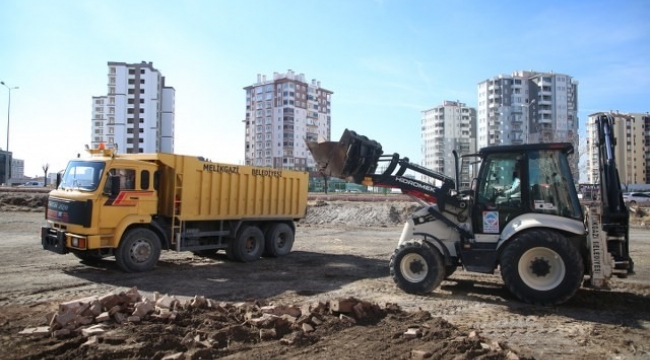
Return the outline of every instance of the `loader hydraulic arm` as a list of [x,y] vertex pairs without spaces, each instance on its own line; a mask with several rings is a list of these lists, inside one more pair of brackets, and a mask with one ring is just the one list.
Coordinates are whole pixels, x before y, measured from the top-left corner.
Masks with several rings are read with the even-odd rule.
[[627,234],[629,222],[629,212],[623,201],[621,182],[619,176],[616,163],[614,150],[616,145],[616,140],[613,133],[614,117],[609,114],[601,114],[596,117],[595,123],[598,131],[598,144],[600,179],[600,188],[602,207],[602,217],[603,231],[625,232]]
[[[429,203],[437,203],[439,210],[444,211],[446,203],[457,201],[457,197],[451,195],[452,190],[455,190],[455,180],[447,175],[436,172],[416,164],[411,163],[408,158],[400,158],[399,154],[383,155],[382,147],[379,143],[346,128],[339,142],[308,142],[307,145],[318,165],[320,171],[326,175],[344,179],[356,183],[374,186],[400,189],[404,193]],[[407,170],[423,175],[441,184],[437,185],[404,175]],[[381,163],[388,163],[385,168],[379,175],[374,172],[382,168]]]
[[[595,124],[598,134],[598,149],[600,180],[600,208],[595,212],[600,214],[598,225],[601,229],[591,229],[592,237],[599,233],[604,243],[603,248],[613,256],[615,269],[627,270],[628,273],[633,273],[634,264],[629,253],[629,212],[623,200],[621,183],[615,159],[615,152],[616,140],[613,133],[614,117],[619,115],[601,113],[596,115]],[[597,203],[591,206],[598,206]]]

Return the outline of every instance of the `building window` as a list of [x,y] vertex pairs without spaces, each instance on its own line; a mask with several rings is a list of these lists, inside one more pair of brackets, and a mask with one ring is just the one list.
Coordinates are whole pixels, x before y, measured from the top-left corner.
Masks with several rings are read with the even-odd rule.
[[129,69],[128,73],[131,75],[135,74],[135,69]]

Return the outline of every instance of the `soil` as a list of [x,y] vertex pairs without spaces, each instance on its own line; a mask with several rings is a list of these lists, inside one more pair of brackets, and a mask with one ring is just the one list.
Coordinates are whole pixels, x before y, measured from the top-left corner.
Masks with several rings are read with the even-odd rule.
[[[298,224],[293,252],[287,256],[244,264],[228,261],[225,255],[202,257],[189,253],[164,252],[154,272],[140,274],[121,273],[111,258],[94,264],[83,263],[70,254],[63,256],[42,250],[39,238],[40,228],[44,223],[42,194],[0,194],[0,279],[0,359],[161,359],[165,357],[192,359],[224,358],[229,359],[398,359],[421,358],[444,359],[650,359],[650,237],[644,218],[635,214],[631,231],[631,253],[636,263],[636,276],[611,279],[609,290],[580,289],[576,296],[562,306],[546,307],[523,304],[512,297],[504,287],[499,275],[476,274],[459,270],[431,294],[420,296],[406,294],[395,286],[388,273],[388,261],[400,235],[402,222],[417,205],[407,201],[383,201],[379,202],[327,200],[311,201],[307,217]],[[18,335],[24,328],[48,326],[48,319],[62,302],[95,295],[124,291],[136,286],[141,294],[150,298],[157,292],[186,300],[198,295],[229,304],[227,314],[208,309],[181,309],[175,320],[148,318],[139,323],[107,324],[107,332],[93,342],[76,331],[63,338]],[[347,321],[334,311],[325,309],[314,314],[319,322],[312,333],[290,327],[278,328],[275,337],[261,339],[260,328],[246,321],[246,313],[258,311],[263,305],[302,305],[350,298],[377,305],[375,310],[355,322]],[[408,336],[409,329],[418,329],[417,336]]]

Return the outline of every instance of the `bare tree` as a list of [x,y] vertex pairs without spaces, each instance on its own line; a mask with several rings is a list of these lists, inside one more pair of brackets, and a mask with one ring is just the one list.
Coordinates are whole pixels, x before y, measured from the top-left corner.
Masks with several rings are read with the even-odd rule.
[[44,172],[44,187],[47,187],[47,180],[48,180],[47,176],[49,168],[49,163],[44,163],[46,164],[42,165],[42,169]]

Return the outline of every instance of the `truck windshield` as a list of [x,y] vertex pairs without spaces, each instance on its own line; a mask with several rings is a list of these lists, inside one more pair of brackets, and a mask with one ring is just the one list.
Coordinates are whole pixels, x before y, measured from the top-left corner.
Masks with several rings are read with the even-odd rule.
[[60,184],[59,185],[59,189],[76,189],[84,191],[94,191],[97,189],[103,173],[105,165],[103,162],[75,161],[70,161],[64,173]]

